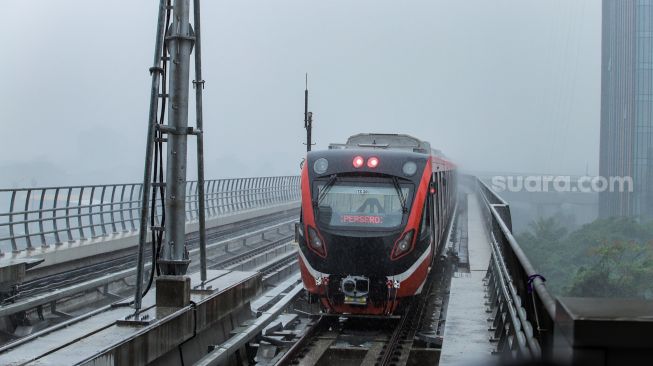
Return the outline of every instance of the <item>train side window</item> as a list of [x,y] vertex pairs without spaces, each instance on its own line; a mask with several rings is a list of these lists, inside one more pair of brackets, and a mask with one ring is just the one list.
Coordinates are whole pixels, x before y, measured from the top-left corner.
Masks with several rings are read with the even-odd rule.
[[429,205],[428,203],[428,199],[426,199],[424,204],[420,233],[421,238],[425,237],[428,232],[428,228],[430,221],[430,210],[428,209]]

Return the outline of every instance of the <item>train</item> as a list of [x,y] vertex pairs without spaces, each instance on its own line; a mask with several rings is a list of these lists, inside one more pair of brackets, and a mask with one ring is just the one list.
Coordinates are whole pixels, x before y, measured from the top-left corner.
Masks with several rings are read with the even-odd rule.
[[435,257],[454,214],[457,182],[457,166],[438,150],[432,149],[430,143],[405,134],[362,133],[349,137],[344,144],[330,144],[328,149],[308,152],[301,171],[301,211],[296,233],[301,279],[310,299],[319,304],[324,313],[337,315],[388,316],[399,313],[408,299],[421,293]]

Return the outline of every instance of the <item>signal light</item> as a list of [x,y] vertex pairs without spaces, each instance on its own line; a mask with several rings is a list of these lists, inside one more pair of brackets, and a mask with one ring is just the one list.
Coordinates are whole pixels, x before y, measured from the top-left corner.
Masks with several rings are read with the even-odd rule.
[[367,162],[367,166],[370,168],[375,168],[377,167],[379,163],[379,159],[376,157],[370,157]]
[[363,166],[364,162],[364,158],[361,156],[356,156],[353,160],[353,164],[354,168],[359,168]]

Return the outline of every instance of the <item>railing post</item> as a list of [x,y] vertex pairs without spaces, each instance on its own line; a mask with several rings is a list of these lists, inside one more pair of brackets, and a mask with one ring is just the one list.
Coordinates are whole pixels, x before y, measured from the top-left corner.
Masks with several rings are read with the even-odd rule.
[[224,179],[221,179],[217,181],[217,188],[215,192],[215,197],[217,210],[217,214],[220,215],[223,213],[223,197],[224,183]]
[[207,215],[210,217],[215,216],[215,209],[213,197],[213,186],[215,182],[215,180],[208,180],[210,181],[206,181],[206,205]]
[[228,192],[229,196],[229,212],[234,212],[235,210],[235,206],[236,202],[235,195],[236,180],[234,179],[229,179],[229,188]]
[[15,254],[19,252],[16,240],[14,231],[13,216],[14,208],[15,206],[16,190],[13,190],[11,196],[10,202],[9,223],[9,231],[11,239],[12,250]]
[[266,206],[271,204],[272,200],[272,190],[273,182],[272,178],[268,177],[266,178],[265,179],[265,192],[266,198],[264,203]]
[[77,218],[79,235],[80,235],[79,239],[81,240],[85,240],[84,227],[82,217],[82,203],[85,187],[80,187],[79,190],[78,198],[77,203]]
[[89,200],[88,209],[89,224],[91,233],[91,238],[96,238],[97,236],[96,234],[94,221],[93,217],[94,213],[93,209],[94,205],[93,203],[96,186],[92,186]]
[[44,202],[47,189],[41,189],[41,192],[39,204],[39,211],[38,215],[39,221],[38,223],[40,232],[41,242],[41,247],[45,248],[48,247],[48,246],[44,232],[45,232],[44,227],[43,211],[44,209]]
[[232,192],[233,201],[234,203],[233,208],[233,212],[238,212],[240,209],[240,188],[241,180],[237,178],[234,179],[234,180]]
[[[133,203],[135,198],[134,197],[134,192],[135,188],[137,185],[132,183],[130,191],[129,206],[129,215],[131,226],[132,227],[131,231],[136,231],[137,229],[136,228],[134,216],[134,210]],[[139,193],[137,197],[139,201],[139,203],[142,197],[142,190],[143,186],[139,184]],[[140,209],[140,206],[135,209]],[[139,220],[139,227],[140,225],[140,218]]]
[[125,211],[126,210],[125,205],[125,200],[124,202],[125,197],[125,193],[127,186],[128,185],[121,185],[120,204],[120,216],[122,229],[123,233],[128,231],[126,226]]
[[55,190],[53,206],[52,224],[55,237],[55,246],[60,244],[61,246],[62,242],[59,235],[58,222],[58,204],[60,188],[56,188]]
[[110,220],[113,234],[117,234],[117,230],[115,214],[115,196],[116,188],[119,186],[115,185],[112,185],[112,189],[110,199]]
[[194,220],[194,214],[193,201],[195,200],[195,196],[193,192],[194,181],[188,181],[186,187],[186,199],[183,205],[185,208],[184,212],[184,216],[185,220]]
[[66,220],[66,225],[68,240],[69,243],[74,241],[71,224],[70,221],[70,205],[72,197],[72,192],[73,188],[71,187],[67,187],[66,204],[65,210],[66,214],[65,216]]
[[104,204],[106,190],[107,186],[105,184],[102,188],[100,202],[100,221],[102,232],[102,236],[106,236],[107,234],[105,225],[105,202]]
[[238,179],[238,211],[242,211],[246,207],[245,204],[245,198],[246,194],[245,187],[246,179]]
[[27,189],[26,193],[24,209],[24,230],[27,248],[27,250],[32,250],[34,249],[31,243],[29,224],[29,203],[31,195],[32,190],[31,189]]
[[246,209],[250,210],[254,207],[253,202],[253,198],[252,189],[254,182],[254,178],[250,177],[248,178],[247,179],[247,183],[244,189],[244,194],[246,202]]

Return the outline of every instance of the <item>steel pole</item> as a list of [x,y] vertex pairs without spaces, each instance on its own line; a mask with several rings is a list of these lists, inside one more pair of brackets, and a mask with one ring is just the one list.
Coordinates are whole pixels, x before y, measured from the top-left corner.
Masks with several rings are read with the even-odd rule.
[[194,0],[194,19],[195,41],[195,81],[194,81],[196,101],[196,116],[197,138],[198,189],[199,211],[200,257],[200,271],[202,284],[207,280],[206,247],[205,207],[204,166],[203,141],[203,121],[202,98],[202,93],[204,86],[204,80],[202,79],[201,66],[200,7],[200,0]]
[[311,129],[309,120],[308,103],[308,96],[307,73],[306,76],[306,83],[305,92],[304,97],[305,95],[305,107],[304,111],[305,119],[304,118],[307,140],[306,144],[307,148],[307,152],[311,152],[311,133],[310,129]]
[[167,222],[165,228],[165,242],[162,249],[162,260],[158,261],[164,275],[185,275],[189,262],[188,255],[185,245],[185,218],[187,159],[187,145],[188,123],[190,57],[192,50],[194,38],[192,29],[189,22],[189,0],[175,0],[173,7],[174,20],[169,29],[166,39],[170,60],[170,72],[169,93],[170,101],[168,111],[168,133],[166,179],[166,192],[165,206]]
[[[160,77],[162,70],[160,65],[163,43],[163,33],[165,20],[166,6],[166,0],[161,0],[159,6],[158,22],[157,26],[153,64],[150,70],[152,77],[149,114],[146,145],[144,173],[140,212],[140,224],[139,241],[135,295],[134,306],[137,312],[141,309],[142,287],[144,267],[144,251],[147,240],[148,204],[151,182],[154,136],[157,119]],[[150,270],[154,270],[153,266]]]
[[307,152],[309,152],[311,151],[312,143],[312,120],[313,122],[312,112],[308,112],[308,116],[307,135]]

